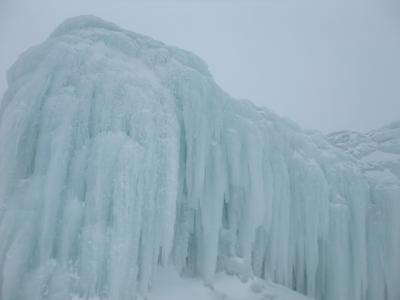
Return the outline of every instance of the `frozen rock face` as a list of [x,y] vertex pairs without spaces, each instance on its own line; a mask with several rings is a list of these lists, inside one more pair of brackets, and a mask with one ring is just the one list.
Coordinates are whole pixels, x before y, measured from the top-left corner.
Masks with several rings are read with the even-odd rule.
[[125,30],[94,17],[85,16],[67,20],[42,44],[24,53],[8,73],[9,87],[3,99],[0,113],[0,300],[64,300],[72,298],[122,300],[135,299],[136,295],[146,294],[160,265],[171,265],[184,275],[200,276],[211,285],[216,271],[226,271],[244,278],[252,275],[267,278],[318,299],[331,300],[399,300],[399,228],[400,210],[398,189],[378,190],[364,174],[357,159],[330,144],[323,135],[306,133],[294,124],[246,101],[233,99],[216,85],[202,60],[192,54]]

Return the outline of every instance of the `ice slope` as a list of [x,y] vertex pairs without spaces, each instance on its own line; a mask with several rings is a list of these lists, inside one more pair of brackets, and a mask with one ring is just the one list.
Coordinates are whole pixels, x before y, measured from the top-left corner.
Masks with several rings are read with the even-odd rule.
[[70,298],[124,300],[148,293],[161,266],[171,266],[184,277],[193,276],[201,277],[207,285],[212,285],[218,270],[246,279],[254,275],[281,284],[317,299],[332,300],[399,300],[400,290],[396,281],[400,272],[398,246],[399,189],[376,191],[355,158],[330,144],[323,135],[303,132],[298,126],[244,100],[233,99],[216,85],[204,62],[192,54],[125,30],[95,17],[83,16],[64,21],[44,43],[25,52],[7,73],[9,86],[3,98],[0,116],[0,300],[65,300]]

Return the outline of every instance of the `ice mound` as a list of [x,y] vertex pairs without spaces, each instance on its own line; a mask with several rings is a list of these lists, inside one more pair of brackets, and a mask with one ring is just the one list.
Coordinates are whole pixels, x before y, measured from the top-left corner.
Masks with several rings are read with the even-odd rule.
[[9,87],[4,96],[0,113],[0,300],[134,299],[139,295],[146,295],[160,266],[171,266],[183,276],[198,276],[211,286],[217,271],[224,271],[244,279],[254,276],[271,280],[317,299],[332,300],[399,300],[400,286],[396,281],[400,272],[400,191],[395,189],[377,194],[355,158],[330,144],[323,135],[303,132],[298,126],[244,100],[233,99],[215,84],[204,62],[192,54],[125,30],[92,16],[82,16],[65,21],[44,43],[25,52],[7,74]]

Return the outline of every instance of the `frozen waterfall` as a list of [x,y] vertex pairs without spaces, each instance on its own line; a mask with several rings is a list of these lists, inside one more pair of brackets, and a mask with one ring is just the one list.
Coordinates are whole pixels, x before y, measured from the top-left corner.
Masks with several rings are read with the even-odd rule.
[[203,61],[192,54],[125,30],[94,17],[83,16],[64,21],[44,43],[25,52],[8,72],[8,86],[0,111],[0,300],[68,300],[72,297],[127,300],[147,293],[159,266],[172,266],[184,276],[199,276],[211,285],[216,271],[225,271],[243,277],[256,276],[269,279],[317,299],[330,300],[400,300],[400,181],[388,183],[374,181],[366,177],[356,158],[331,145],[320,133],[305,132],[295,124],[249,102],[231,98],[217,86]]

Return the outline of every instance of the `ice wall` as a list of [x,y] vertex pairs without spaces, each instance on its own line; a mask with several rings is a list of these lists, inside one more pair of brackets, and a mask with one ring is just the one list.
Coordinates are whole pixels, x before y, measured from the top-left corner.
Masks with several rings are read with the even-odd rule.
[[[202,60],[189,53],[122,29],[94,17],[86,16],[67,20],[42,44],[24,53],[8,73],[9,87],[3,99],[0,118],[0,300],[66,300],[72,297],[126,300],[147,292],[159,265],[173,265],[185,276],[200,276],[211,285],[216,271],[223,270],[244,277],[254,275],[272,280],[319,299],[330,300],[399,300],[400,292],[395,283],[399,258],[397,242],[391,243],[390,237],[400,234],[392,228],[400,217],[399,190],[373,195],[371,185],[354,158],[331,145],[321,134],[304,132],[296,125],[246,101],[233,99],[216,85]],[[379,244],[382,236],[389,238],[384,248]],[[380,202],[380,212],[371,204]]]
[[367,247],[369,251],[368,285],[369,299],[394,299],[399,298],[400,292],[399,278],[400,274],[400,220],[399,216],[400,202],[400,122],[396,121],[382,128],[363,134],[363,133],[345,131],[333,133],[328,136],[328,140],[334,145],[340,148],[356,159],[356,161],[370,183],[370,199],[367,226]]

